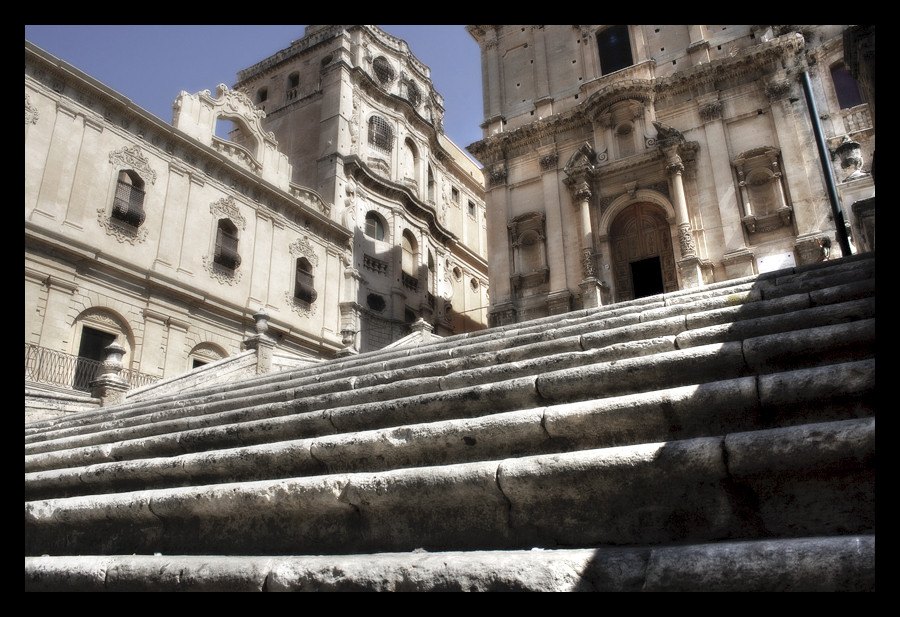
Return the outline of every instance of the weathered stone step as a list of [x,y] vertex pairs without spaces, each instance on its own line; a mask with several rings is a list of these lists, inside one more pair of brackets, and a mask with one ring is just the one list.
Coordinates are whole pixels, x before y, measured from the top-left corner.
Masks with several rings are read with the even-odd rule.
[[[138,427],[130,438],[159,434],[165,426],[177,431],[178,419],[218,415],[221,423],[229,423],[228,410],[241,410],[236,414],[247,421],[254,418],[242,410],[306,398],[317,398],[339,392],[341,400],[363,396],[370,402],[427,392],[437,383],[442,390],[531,375],[549,370],[644,355],[715,342],[737,340],[770,332],[780,332],[873,317],[875,310],[873,297],[808,308],[806,299],[795,295],[784,299],[756,304],[741,311],[741,307],[711,310],[689,315],[652,320],[628,326],[610,327],[584,334],[553,338],[553,333],[545,333],[546,340],[495,352],[473,353],[404,369],[384,370],[357,377],[339,377],[318,382],[287,381],[279,391],[231,398],[217,396],[214,400],[192,399],[174,408],[168,407],[143,415],[108,419],[101,423],[50,431],[26,440],[26,453],[51,450],[54,444],[66,439],[72,444],[99,442],[93,435],[102,431],[117,431],[130,427]],[[182,431],[191,420],[184,420],[179,426]],[[92,435],[79,442],[78,435]]]
[[[186,452],[252,445],[350,431],[475,416],[572,401],[606,397],[641,391],[650,383],[655,388],[667,388],[793,369],[871,357],[876,327],[873,318],[848,323],[691,348],[555,370],[550,358],[543,365],[545,373],[458,388],[442,389],[440,377],[409,381],[379,389],[371,388],[306,398],[275,405],[264,405],[216,415],[195,417],[26,445],[25,472],[126,459],[178,455]],[[402,395],[418,388],[421,393]],[[588,360],[593,352],[585,352]]]
[[[752,278],[743,283],[730,281],[699,290],[688,290],[586,311],[541,319],[521,325],[509,326],[443,339],[424,347],[413,349],[387,350],[289,373],[252,378],[232,387],[222,386],[197,393],[191,401],[180,397],[168,397],[156,403],[126,405],[53,423],[44,423],[26,430],[26,439],[47,439],[42,433],[77,425],[108,421],[111,415],[122,417],[147,414],[173,407],[190,407],[197,401],[212,403],[223,401],[226,406],[243,397],[235,389],[245,389],[250,396],[259,398],[269,391],[270,401],[283,400],[285,389],[321,380],[322,374],[342,374],[342,378],[391,370],[404,366],[419,368],[429,361],[437,363],[453,357],[453,347],[462,346],[460,353],[470,356],[478,353],[488,355],[511,345],[526,344],[530,341],[566,336],[570,332],[577,336],[586,331],[616,327],[694,312],[718,305],[735,303],[749,307],[743,311],[731,311],[740,319],[742,314],[753,315],[762,296],[773,298],[799,294],[801,300],[807,306],[839,301],[833,294],[839,293],[844,299],[874,294],[874,257],[808,268],[800,274],[790,270]],[[817,289],[814,284],[818,279],[838,288],[834,291]],[[797,287],[797,279],[806,287]],[[242,400],[234,404],[247,404]]]
[[716,592],[760,592],[875,591],[875,536],[855,535],[628,548],[589,548],[558,550],[388,553],[340,556],[315,556],[129,555],[25,558],[25,591],[156,591],[256,592],[295,591],[416,591],[641,592],[711,591]]
[[616,397],[494,414],[482,417],[415,424],[166,457],[128,460],[25,474],[25,495],[28,500],[144,489],[270,479],[331,473],[384,471],[392,469],[453,464],[553,452],[562,452],[713,435],[808,422],[830,421],[874,415],[875,363],[874,359],[763,376],[743,378]]
[[691,439],[482,462],[367,473],[340,474],[32,501],[25,504],[25,555],[56,554],[344,554],[425,549],[429,551],[580,547],[600,545],[638,545],[863,533],[874,533],[874,417]]

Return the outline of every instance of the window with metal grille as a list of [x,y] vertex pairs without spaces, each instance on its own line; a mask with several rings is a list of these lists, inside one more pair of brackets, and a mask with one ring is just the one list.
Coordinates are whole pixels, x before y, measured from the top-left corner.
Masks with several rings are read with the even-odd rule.
[[421,93],[418,87],[414,82],[410,81],[407,87],[407,100],[411,103],[414,108],[418,107],[421,101]]
[[241,258],[238,252],[238,238],[236,226],[229,219],[220,219],[218,222],[214,258],[214,262],[228,269],[235,270],[241,264]]
[[145,221],[145,213],[143,207],[144,196],[143,183],[137,176],[127,171],[121,171],[119,175],[111,217],[134,227],[138,227]]
[[392,151],[393,137],[393,131],[391,125],[384,119],[378,116],[374,116],[369,120],[368,141],[370,145],[384,152],[389,153]]
[[395,74],[393,69],[388,61],[382,56],[380,56],[373,61],[373,69],[377,80],[383,85],[387,85],[393,81]]
[[294,294],[295,298],[311,305],[317,298],[317,293],[314,288],[314,279],[310,262],[305,258],[299,258],[296,260],[295,277],[295,285]]

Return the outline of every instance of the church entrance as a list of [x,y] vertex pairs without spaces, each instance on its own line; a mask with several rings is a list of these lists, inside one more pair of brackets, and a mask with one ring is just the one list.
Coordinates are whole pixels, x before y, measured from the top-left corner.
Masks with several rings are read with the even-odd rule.
[[609,234],[614,272],[616,301],[619,302],[677,290],[677,280],[670,228],[663,211],[660,207],[650,203],[637,203],[629,206],[618,215],[611,224]]

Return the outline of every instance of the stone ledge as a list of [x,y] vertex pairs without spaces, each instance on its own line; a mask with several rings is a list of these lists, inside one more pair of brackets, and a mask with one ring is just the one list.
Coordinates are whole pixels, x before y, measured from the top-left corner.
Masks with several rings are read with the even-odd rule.
[[520,591],[553,592],[580,591],[634,592],[687,591],[754,592],[876,591],[874,534],[780,540],[767,540],[664,547],[608,548],[553,550],[382,553],[366,555],[272,557],[266,556],[232,557],[227,556],[135,555],[25,558],[25,591],[156,591],[259,591],[370,591]]

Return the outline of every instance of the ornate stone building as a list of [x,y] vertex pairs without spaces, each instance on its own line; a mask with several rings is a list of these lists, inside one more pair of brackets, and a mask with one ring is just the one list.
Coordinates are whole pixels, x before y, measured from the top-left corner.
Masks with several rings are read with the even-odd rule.
[[[261,127],[261,114],[242,93],[220,86],[216,93],[178,94],[171,125],[139,108],[134,103],[61,60],[25,42],[25,310],[26,384],[29,380],[29,353],[48,352],[97,360],[105,358],[103,350],[113,339],[124,348],[124,367],[154,379],[183,374],[192,368],[239,353],[256,331],[253,315],[261,309],[268,314],[269,334],[283,352],[307,361],[332,356],[342,349],[340,304],[345,266],[351,260],[350,232],[334,219],[334,207],[313,190],[291,182],[291,166],[272,134]],[[246,145],[236,145],[214,135],[217,121],[242,127]]]
[[[843,26],[467,26],[483,51],[484,139],[468,148],[485,167],[492,324],[497,325],[706,284],[840,255],[845,248],[835,226],[835,210],[842,216],[850,236],[846,250],[874,250],[874,182],[869,170],[876,141],[868,104],[862,100],[844,64]],[[817,148],[817,123],[821,130],[839,206],[830,207],[830,187]],[[856,203],[870,203],[871,209],[853,208]]]
[[102,360],[112,340],[123,347],[123,362],[134,384],[176,376],[258,345],[257,320],[261,320],[284,363],[299,363],[383,347],[413,333],[447,335],[486,327],[488,299],[482,170],[442,133],[442,97],[434,91],[428,69],[411,54],[406,44],[373,26],[308,26],[306,36],[278,54],[243,72],[236,88],[178,95],[169,125],[87,75],[26,41],[25,100],[25,301],[26,380],[52,363],[77,363],[75,377],[61,378],[70,385],[79,381],[80,365]]
[[379,348],[407,334],[412,326],[444,335],[484,328],[487,323],[487,244],[481,169],[443,134],[443,101],[432,85],[429,68],[416,59],[406,43],[373,26],[308,26],[304,36],[282,51],[239,73],[236,88],[246,93],[265,114],[262,125],[274,134],[293,164],[293,182],[311,187],[335,206],[335,219],[353,232],[353,263],[347,270],[341,307],[343,331],[356,334],[353,344],[360,352]]

